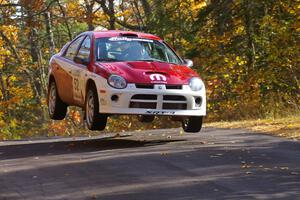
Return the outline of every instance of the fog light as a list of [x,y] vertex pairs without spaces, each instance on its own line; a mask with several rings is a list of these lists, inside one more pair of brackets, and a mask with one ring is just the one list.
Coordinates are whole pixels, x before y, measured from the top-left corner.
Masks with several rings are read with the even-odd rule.
[[119,98],[117,95],[112,95],[111,98],[112,101],[117,102]]
[[195,97],[195,102],[197,107],[200,107],[202,102],[202,101],[201,97]]

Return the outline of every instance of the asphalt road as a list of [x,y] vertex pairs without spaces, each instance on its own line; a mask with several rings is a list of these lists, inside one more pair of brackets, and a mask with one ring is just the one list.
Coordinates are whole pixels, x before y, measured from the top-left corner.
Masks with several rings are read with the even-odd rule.
[[117,139],[106,135],[95,138],[58,139],[14,142],[0,142],[0,199],[39,199],[67,199],[136,200],[150,200],[231,199],[300,199],[300,142],[270,136],[251,133],[244,130],[231,130],[206,128],[201,134],[180,134],[180,129],[157,130],[135,133],[126,133]]

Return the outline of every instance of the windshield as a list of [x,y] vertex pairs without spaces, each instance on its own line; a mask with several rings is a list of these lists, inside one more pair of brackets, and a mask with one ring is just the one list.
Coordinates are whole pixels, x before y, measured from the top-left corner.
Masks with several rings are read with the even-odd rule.
[[112,37],[110,38],[98,38],[96,41],[96,57],[97,61],[113,62],[122,61],[154,61],[171,63],[178,64],[182,64],[182,63],[179,57],[165,44],[156,40],[138,38],[122,37]]

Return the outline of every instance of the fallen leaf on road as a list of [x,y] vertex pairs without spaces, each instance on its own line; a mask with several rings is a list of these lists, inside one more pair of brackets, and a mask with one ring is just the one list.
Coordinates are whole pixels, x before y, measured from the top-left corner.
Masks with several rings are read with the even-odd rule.
[[264,168],[264,170],[268,171],[272,169],[270,168]]
[[224,154],[213,154],[215,155],[210,155],[211,158],[217,158],[223,155]]
[[251,168],[251,165],[247,164],[244,164],[240,166],[242,167],[240,168],[244,169]]
[[288,170],[290,168],[286,167],[280,167],[281,170]]

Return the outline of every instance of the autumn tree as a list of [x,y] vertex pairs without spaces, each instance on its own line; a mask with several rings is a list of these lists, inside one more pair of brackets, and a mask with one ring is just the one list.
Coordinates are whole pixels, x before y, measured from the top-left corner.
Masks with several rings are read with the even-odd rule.
[[[299,2],[291,0],[276,1],[266,0],[153,0],[67,0],[0,0],[0,139],[9,138],[16,138],[35,134],[44,135],[57,131],[66,134],[75,134],[78,129],[82,132],[78,110],[71,108],[67,120],[59,123],[52,122],[48,119],[46,105],[48,62],[51,56],[59,51],[61,47],[80,33],[97,27],[148,32],[158,35],[171,44],[182,57],[194,59],[195,64],[194,69],[198,71],[205,81],[208,89],[208,120],[220,120],[254,118],[280,115],[299,111],[300,100],[299,31]],[[120,120],[110,119],[109,131],[128,129],[164,127],[166,119],[147,125],[138,124],[135,118],[124,117]],[[129,119],[134,123],[129,123]]]

